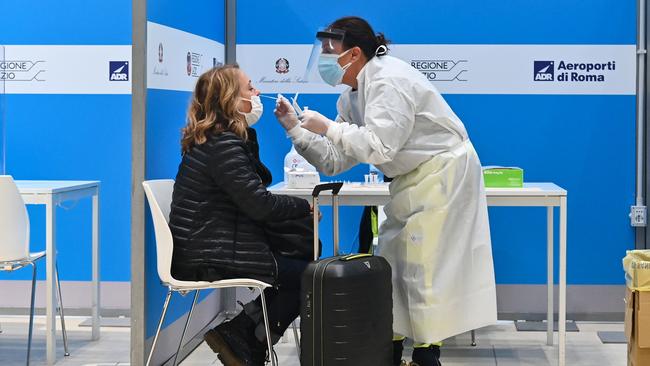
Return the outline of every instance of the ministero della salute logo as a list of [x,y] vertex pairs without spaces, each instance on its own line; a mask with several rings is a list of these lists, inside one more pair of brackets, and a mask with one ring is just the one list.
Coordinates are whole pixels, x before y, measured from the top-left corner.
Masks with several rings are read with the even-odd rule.
[[592,62],[571,62],[563,60],[559,61],[540,61],[536,60],[533,64],[533,77],[535,82],[554,82],[595,83],[606,82],[606,77],[612,75],[616,70],[616,62],[612,61],[591,63]]
[[158,49],[158,56],[157,61],[158,61],[153,67],[153,72],[152,70],[153,75],[156,75],[161,77],[165,77],[169,74],[167,69],[165,65],[164,45],[163,42],[159,42]]
[[[274,74],[268,75],[263,75],[258,78],[256,83],[271,84],[286,84],[297,83],[304,84],[308,82],[306,79],[301,76],[294,76],[290,75],[290,62],[287,58],[283,57],[276,59],[275,58],[275,56],[271,59],[269,55],[269,59],[264,62],[268,62],[269,68],[264,68],[270,73],[274,68]],[[275,65],[273,69],[270,68],[271,65]],[[273,64],[273,59],[276,60]]]
[[289,72],[289,68],[290,66],[289,61],[285,58],[278,58],[280,59],[276,60],[275,65],[276,73],[281,74],[285,74]]

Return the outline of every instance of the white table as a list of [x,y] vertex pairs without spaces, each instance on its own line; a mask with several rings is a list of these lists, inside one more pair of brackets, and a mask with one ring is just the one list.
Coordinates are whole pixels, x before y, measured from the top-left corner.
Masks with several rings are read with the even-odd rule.
[[56,361],[56,312],[55,275],[56,245],[56,207],[66,201],[73,201],[92,196],[92,292],[91,296],[92,312],[92,340],[98,340],[100,336],[100,326],[99,255],[99,192],[100,182],[96,181],[37,181],[17,180],[16,184],[26,204],[45,205],[46,219],[46,340],[47,365],[53,365]]
[[[526,183],[523,188],[486,188],[487,201],[489,206],[546,207],[547,208],[547,345],[552,346],[554,341],[553,334],[553,297],[554,281],[553,277],[554,259],[553,251],[554,247],[554,207],[559,207],[559,251],[559,323],[558,327],[559,347],[558,362],[559,366],[565,366],[566,342],[566,253],[567,219],[567,191],[552,183]],[[374,185],[364,185],[357,183],[345,184],[339,193],[340,204],[352,206],[379,206],[386,205],[390,199],[388,184]],[[269,190],[277,194],[283,194],[301,197],[311,201],[311,189],[286,189],[284,182],[272,186]],[[326,205],[331,204],[330,196],[332,192],[322,192],[320,203]]]

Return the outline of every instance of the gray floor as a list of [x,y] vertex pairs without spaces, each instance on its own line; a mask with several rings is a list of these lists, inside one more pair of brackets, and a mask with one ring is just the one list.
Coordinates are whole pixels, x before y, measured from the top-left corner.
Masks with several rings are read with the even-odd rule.
[[[443,348],[443,365],[448,366],[464,365],[493,366],[536,365],[555,365],[557,361],[557,347],[545,347],[545,333],[537,332],[516,332],[513,322],[500,322],[499,324],[478,331],[478,347],[470,347],[468,334],[448,340]],[[102,329],[102,339],[97,342],[89,341],[90,329],[78,325],[86,318],[70,316],[67,320],[72,356],[63,358],[62,342],[58,342],[60,359],[57,365],[68,366],[88,366],[92,365],[111,366],[129,364],[129,328],[106,327]],[[567,365],[626,366],[626,346],[622,344],[602,344],[597,335],[597,331],[623,331],[623,326],[619,323],[578,323],[580,333],[568,333]],[[0,317],[2,332],[0,336],[0,365],[20,365],[24,364],[27,317]],[[44,365],[45,356],[44,317],[37,317],[36,321],[32,359],[32,365]],[[221,365],[209,348],[203,344],[181,364],[184,366],[213,365]],[[299,366],[292,338],[288,337],[276,347],[279,358],[279,364],[283,366]],[[410,348],[403,354],[408,357]]]
[[[545,347],[546,333],[534,332],[517,332],[512,322],[500,322],[499,324],[477,331],[478,342],[477,347],[471,347],[469,333],[446,341],[442,351],[442,362],[444,366],[471,365],[483,366],[548,365],[557,365],[557,347]],[[597,331],[624,331],[621,323],[578,323],[581,333],[568,333],[567,356],[567,365],[576,366],[626,366],[626,344],[602,344],[597,335]],[[184,366],[221,365],[216,356],[206,345],[202,344],[196,351],[181,364]],[[299,366],[292,338],[276,347],[279,359],[279,366]],[[404,352],[405,359],[409,359],[411,348]]]
[[[57,366],[71,366],[92,365],[111,366],[128,364],[130,356],[130,328],[102,327],[101,340],[94,342],[90,340],[91,334],[90,328],[78,325],[88,317],[74,317],[66,316],[66,325],[68,332],[69,344],[71,356],[64,357],[63,344],[59,324],[57,323],[58,332],[57,345]],[[0,316],[0,361],[0,365],[24,365],[26,358],[26,344],[29,320],[27,316]],[[35,320],[31,359],[31,366],[46,365],[45,344],[45,316],[36,316]]]

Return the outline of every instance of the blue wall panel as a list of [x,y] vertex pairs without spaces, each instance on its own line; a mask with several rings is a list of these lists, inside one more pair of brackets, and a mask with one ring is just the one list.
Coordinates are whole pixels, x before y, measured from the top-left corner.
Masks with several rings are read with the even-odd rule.
[[[154,89],[147,89],[146,162],[146,179],[174,179],[181,159],[180,148],[180,129],[184,126],[191,93],[187,91],[177,91]],[[224,42],[224,0],[202,0],[194,2],[183,2],[168,0],[148,1],[147,15],[148,21],[174,28],[222,43]],[[146,248],[147,256],[145,266],[147,286],[146,293],[147,301],[146,336],[151,338],[154,334],[162,310],[166,289],[159,284],[155,256],[155,243],[150,215],[146,216]],[[182,317],[189,309],[192,300],[191,296],[181,299],[178,295],[174,295],[174,300],[167,313],[165,327]],[[204,291],[201,298],[208,296],[210,292]]]
[[[634,200],[634,118],[635,98],[631,96],[450,95],[446,98],[465,123],[484,164],[517,165],[525,168],[527,181],[552,181],[569,190],[569,264],[568,281],[573,284],[622,284],[620,261],[625,249],[633,247],[634,236],[627,219],[627,209]],[[590,2],[553,0],[549,2],[528,1],[492,3],[475,0],[461,4],[414,2],[415,6],[373,1],[349,2],[264,2],[244,0],[238,2],[237,39],[238,44],[311,44],[316,29],[343,15],[361,15],[398,44],[635,44],[635,1],[598,0]],[[491,208],[490,212],[497,280],[500,284],[540,284],[545,282],[545,209],[517,208]],[[183,126],[190,92],[148,91],[147,178],[174,178],[179,161],[179,129]],[[223,29],[216,26],[223,15],[222,1],[211,11],[214,3],[208,1],[190,5],[159,0],[149,3],[149,20],[223,42]],[[290,147],[290,143],[272,115],[273,103],[264,99],[266,113],[255,128],[259,131],[262,159],[274,174],[274,182],[281,181],[284,156]],[[359,208],[345,208],[342,213],[342,250],[356,250]],[[302,95],[300,103],[331,117],[335,116],[335,95]],[[149,311],[147,334],[152,335],[164,296],[164,289],[156,285],[148,287]],[[334,179],[361,181],[368,167],[361,165]],[[326,255],[331,252],[330,215],[326,214],[322,227]],[[170,310],[169,323],[181,316],[190,299]],[[156,283],[155,264],[150,259],[146,266],[149,284]],[[148,251],[152,250],[151,230],[148,224]],[[195,11],[202,3],[200,18]]]
[[131,27],[132,1],[124,0],[106,1],[59,0],[55,1],[5,1],[1,2],[3,15],[0,24],[0,44],[11,45],[24,45],[28,44],[41,45],[128,45],[132,44]]
[[[15,179],[40,180],[101,180],[100,196],[101,252],[101,280],[106,281],[130,281],[130,233],[131,121],[131,95],[47,95],[6,95],[7,173],[13,175]],[[87,198],[76,203],[67,202],[57,210],[57,243],[61,279],[65,281],[87,281],[91,279],[91,200]],[[49,23],[32,23],[24,8],[14,2],[18,16],[8,22],[27,22],[31,24],[30,31],[21,33],[19,27],[9,26],[7,34],[3,28],[8,24],[2,21],[0,32],[15,44],[42,44],[50,41],[57,44],[74,44],[79,41],[77,33],[63,30],[56,38],[47,28]],[[106,23],[94,17],[96,29],[84,33],[82,44],[129,44],[131,35],[129,14],[125,17],[112,18]],[[45,250],[45,215],[42,207],[29,207],[32,250]],[[10,274],[0,273],[0,279],[31,279],[28,269]],[[81,25],[96,12],[92,11],[88,14],[72,12],[67,19],[83,18]],[[40,9],[55,14],[62,11],[57,7],[41,5]],[[39,267],[39,279],[44,279],[44,266]],[[130,12],[130,2],[122,1]],[[77,8],[83,2],[76,1]]]
[[237,39],[238,44],[308,44],[313,42],[316,30],[343,16],[354,15],[366,18],[377,32],[385,32],[388,38],[401,44],[634,44],[636,40],[636,0],[595,0],[591,1],[575,0],[556,0],[484,1],[480,0],[452,1],[411,1],[397,2],[384,0],[338,1],[302,1],[280,0],[274,1],[238,0]]
[[[517,96],[453,95],[446,98],[464,121],[484,165],[516,165],[524,168],[526,181],[552,181],[568,190],[568,260],[568,281],[572,284],[623,284],[621,261],[626,249],[634,247],[634,236],[627,215],[635,193],[635,96]],[[546,211],[542,208],[490,208],[490,214],[497,282],[503,284],[540,284],[546,282],[546,263],[542,260],[546,255]],[[556,221],[560,213],[556,210]]]
[[[524,168],[526,181],[552,181],[569,190],[568,261],[568,279],[570,284],[623,284],[620,260],[634,244],[634,234],[628,219],[629,206],[634,203],[635,151],[635,96],[447,95],[447,100],[464,122],[484,164],[515,165]],[[386,1],[332,2],[262,2],[243,0],[238,2],[237,44],[307,44],[313,42],[316,29],[344,15],[358,15],[368,19],[377,31],[383,32],[397,44],[633,44],[636,38],[636,2],[606,0],[590,1],[551,1],[487,2],[476,0],[465,2],[412,2],[413,6]],[[497,282],[501,284],[541,284],[546,282],[545,209],[517,208],[491,208],[490,213]],[[282,159],[290,144],[268,111],[259,127],[263,158],[277,178],[282,174]],[[335,106],[336,95],[300,95],[301,103],[332,118],[336,115]],[[342,242],[353,240],[358,229],[358,219],[352,209],[343,209],[349,220],[342,220]],[[355,171],[343,175],[343,179],[362,180],[367,168],[359,166]],[[332,246],[328,227],[327,232],[322,231],[326,246]]]
[[189,1],[167,0],[151,0],[147,2],[147,17],[148,21],[165,25],[210,39],[221,43],[225,43],[225,32],[224,19],[225,11],[224,0],[203,0]]
[[[108,281],[128,281],[130,277],[130,195],[131,153],[130,95],[7,95],[7,171],[17,179],[50,180],[100,180],[101,238],[101,279]],[[91,280],[91,200],[87,198],[77,203],[67,202],[57,210],[57,230],[59,261],[62,280]],[[32,250],[44,249],[45,214],[43,208],[37,206],[30,208]],[[16,274],[4,275],[0,278],[21,279],[31,278],[28,270]]]
[[[7,173],[18,179],[75,180],[101,180],[101,236],[101,279],[105,281],[130,281],[130,245],[131,99],[129,95],[6,95],[7,137]],[[78,0],[63,0],[55,2],[2,2],[3,17],[0,23],[0,44],[16,45],[131,45],[131,1],[123,0],[108,2],[89,2]],[[57,211],[58,258],[62,280],[91,280],[91,199],[85,199],[75,203],[67,203]],[[31,233],[32,250],[44,249],[45,214],[42,207],[30,207]],[[0,279],[27,279],[32,276],[25,270],[11,274],[0,274]],[[44,265],[39,270],[39,279],[44,279]]]
[[[146,133],[147,139],[146,154],[147,158],[146,171],[146,179],[174,179],[181,159],[180,152],[180,128],[184,125],[187,106],[191,94],[187,92],[158,90],[149,89],[147,95],[147,124]],[[145,266],[147,277],[147,338],[155,333],[158,319],[162,310],[166,290],[159,283],[155,257],[155,243],[150,215],[146,214],[146,250],[148,254]],[[189,308],[192,300],[184,299],[179,301],[179,297],[175,296],[173,305],[169,309],[166,319],[165,327],[183,315]]]

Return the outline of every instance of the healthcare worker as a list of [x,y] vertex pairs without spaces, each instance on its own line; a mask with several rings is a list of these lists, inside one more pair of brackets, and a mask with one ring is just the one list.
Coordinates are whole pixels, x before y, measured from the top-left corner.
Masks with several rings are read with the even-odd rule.
[[480,161],[463,124],[428,79],[407,63],[388,55],[387,41],[382,34],[377,35],[366,21],[357,17],[345,17],[334,22],[326,30],[318,32],[313,55],[318,55],[318,70],[323,80],[333,86],[344,84],[350,87],[342,93],[337,102],[338,117],[333,121],[315,111],[306,110],[299,119],[287,99],[279,98],[274,114],[286,130],[298,152],[326,175],[336,175],[360,163],[374,164],[388,177],[394,178],[390,185],[391,200],[385,207],[386,219],[379,232],[379,254],[390,262],[393,272],[393,288],[395,365],[400,365],[403,336],[410,337],[415,343],[411,365],[440,366],[440,342],[448,337],[496,323],[496,293],[486,199]]

